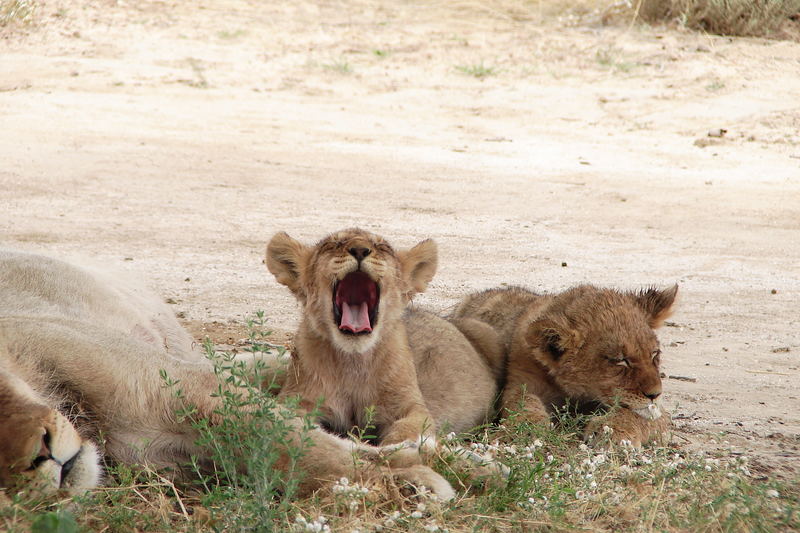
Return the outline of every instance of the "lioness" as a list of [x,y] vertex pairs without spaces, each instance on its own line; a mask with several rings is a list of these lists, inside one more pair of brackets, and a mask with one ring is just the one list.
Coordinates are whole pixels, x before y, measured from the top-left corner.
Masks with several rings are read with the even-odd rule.
[[[207,360],[192,348],[192,340],[161,300],[135,284],[39,255],[0,250],[0,464],[0,487],[30,486],[49,491],[63,489],[74,493],[96,486],[101,480],[99,433],[104,439],[102,452],[114,461],[144,463],[157,467],[180,467],[193,455],[203,458],[205,450],[195,445],[198,435],[188,422],[179,420],[174,411],[190,403],[197,407],[197,415],[217,423],[220,398],[214,396],[219,382]],[[432,470],[404,459],[407,466],[390,471],[385,467],[380,449],[344,440],[317,428],[308,433],[312,443],[300,460],[300,469],[306,473],[300,488],[306,492],[345,475],[353,479],[388,475],[426,486],[445,500],[454,494],[449,484]],[[177,398],[163,383],[159,370],[180,381],[184,398]],[[297,417],[290,422],[299,443],[303,421]]]
[[[677,292],[677,285],[665,290],[647,289],[633,293],[582,285],[558,294],[542,295],[520,288],[492,289],[467,296],[452,313],[451,320],[470,338],[482,344],[495,369],[505,381],[501,403],[503,413],[519,410],[524,419],[537,423],[548,422],[554,410],[572,400],[583,411],[595,411],[597,407],[618,406],[607,417],[591,419],[586,429],[587,435],[596,434],[604,425],[612,428],[612,439],[617,442],[626,440],[637,446],[662,433],[669,426],[669,416],[661,412],[656,402],[662,391],[659,369],[661,351],[654,332],[671,312]],[[474,320],[484,321],[495,329],[491,332],[474,329]]]
[[407,250],[395,250],[380,236],[355,228],[332,233],[313,246],[304,245],[284,233],[277,233],[267,245],[266,262],[271,274],[294,293],[302,307],[302,320],[294,339],[295,348],[282,394],[301,396],[305,408],[312,409],[321,398],[321,419],[324,426],[339,434],[374,426],[378,443],[385,444],[422,440],[423,444],[433,445],[436,427],[456,432],[465,431],[485,422],[489,418],[496,389],[496,382],[488,363],[455,327],[435,315],[406,308],[413,295],[425,290],[437,269],[437,246],[432,240],[426,240]]

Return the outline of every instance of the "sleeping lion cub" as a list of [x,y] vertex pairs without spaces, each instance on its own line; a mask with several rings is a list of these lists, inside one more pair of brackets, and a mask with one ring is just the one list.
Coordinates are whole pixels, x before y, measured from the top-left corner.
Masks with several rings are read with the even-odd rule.
[[302,307],[302,320],[294,339],[295,348],[281,395],[300,395],[304,407],[311,411],[321,399],[321,423],[334,433],[362,432],[370,424],[374,426],[378,443],[385,445],[421,440],[424,445],[433,445],[436,428],[461,433],[487,422],[496,392],[496,380],[488,363],[452,324],[430,313],[405,309],[413,295],[425,290],[437,269],[437,247],[433,241],[426,240],[407,250],[396,250],[381,237],[360,229],[348,229],[331,234],[312,246],[305,245],[282,233],[276,234],[268,244],[266,262],[271,273],[294,293]]
[[[218,379],[206,358],[192,347],[193,342],[160,299],[135,284],[40,255],[0,250],[0,455],[0,487],[38,488],[46,492],[61,489],[74,493],[95,487],[101,482],[101,454],[117,462],[147,464],[157,467],[181,467],[194,455],[202,460],[207,451],[195,444],[199,436],[188,420],[179,419],[175,413],[189,403],[197,407],[197,415],[219,423]],[[445,500],[455,495],[448,482],[431,470],[406,458],[404,467],[387,470],[382,450],[336,437],[318,428],[307,433],[312,444],[301,458],[299,467],[306,474],[300,488],[307,492],[344,476],[354,479],[383,476],[391,476],[426,486]],[[181,383],[184,399],[178,399],[165,385],[158,371],[162,370]],[[290,441],[299,443],[304,422],[297,418],[288,421],[293,430]]]
[[[677,286],[665,290],[649,289],[634,293],[583,285],[554,295],[542,295],[520,288],[493,289],[467,296],[453,312],[451,319],[469,338],[482,343],[486,353],[505,380],[501,404],[503,412],[519,410],[524,418],[535,423],[547,423],[556,408],[564,406],[568,401],[577,402],[580,411],[593,412],[599,407],[619,406],[607,416],[591,419],[586,429],[587,436],[598,433],[605,424],[613,430],[612,439],[617,442],[626,440],[637,446],[663,433],[669,425],[669,416],[661,412],[656,402],[662,391],[659,369],[661,350],[653,329],[658,328],[671,312],[677,292]],[[493,326],[493,332],[473,329],[475,319]]]

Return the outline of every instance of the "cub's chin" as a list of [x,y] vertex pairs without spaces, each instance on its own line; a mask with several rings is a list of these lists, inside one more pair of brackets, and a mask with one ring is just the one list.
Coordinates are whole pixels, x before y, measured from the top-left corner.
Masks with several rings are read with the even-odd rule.
[[343,332],[332,325],[329,330],[330,335],[333,346],[340,352],[350,354],[364,354],[372,350],[377,344],[380,336],[378,328],[369,333],[356,335]]

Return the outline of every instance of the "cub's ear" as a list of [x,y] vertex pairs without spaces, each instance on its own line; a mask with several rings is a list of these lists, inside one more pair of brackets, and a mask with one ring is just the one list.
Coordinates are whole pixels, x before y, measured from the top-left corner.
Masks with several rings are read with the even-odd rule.
[[436,243],[430,239],[426,239],[410,249],[397,252],[400,262],[402,275],[410,288],[405,296],[410,299],[414,294],[424,292],[432,279],[436,271],[438,263],[438,249]]
[[266,263],[269,270],[275,277],[278,282],[286,286],[297,295],[301,294],[300,275],[307,262],[310,248],[294,239],[284,232],[280,232],[273,236],[266,248]]
[[531,322],[527,329],[525,338],[529,345],[534,351],[534,356],[543,364],[549,366],[557,363],[567,350],[576,349],[580,347],[582,343],[579,333],[569,325],[567,321],[551,318],[542,318]]
[[651,328],[655,329],[661,326],[666,318],[672,314],[674,304],[678,290],[677,284],[667,289],[659,290],[653,287],[642,290],[632,295],[637,305],[644,310],[648,317],[648,322]]

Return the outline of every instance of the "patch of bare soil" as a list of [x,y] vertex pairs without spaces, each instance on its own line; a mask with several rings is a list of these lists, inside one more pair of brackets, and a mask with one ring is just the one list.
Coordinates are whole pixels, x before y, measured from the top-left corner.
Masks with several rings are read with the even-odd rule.
[[731,448],[754,458],[766,475],[797,476],[800,432],[800,315],[796,307],[800,281],[800,45],[791,42],[723,38],[665,29],[565,25],[516,10],[453,3],[296,1],[102,2],[41,2],[31,24],[0,27],[0,237],[3,245],[67,256],[81,256],[147,277],[198,334],[229,344],[236,342],[245,317],[262,308],[277,331],[292,331],[298,314],[290,294],[271,279],[262,263],[265,241],[279,229],[310,242],[333,230],[357,224],[382,234],[401,247],[431,236],[440,243],[440,272],[418,304],[445,312],[466,292],[507,283],[554,291],[582,282],[630,288],[679,282],[681,301],[673,323],[662,330],[666,401],[676,418],[676,439],[690,446]]

